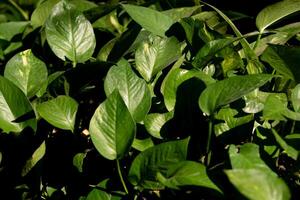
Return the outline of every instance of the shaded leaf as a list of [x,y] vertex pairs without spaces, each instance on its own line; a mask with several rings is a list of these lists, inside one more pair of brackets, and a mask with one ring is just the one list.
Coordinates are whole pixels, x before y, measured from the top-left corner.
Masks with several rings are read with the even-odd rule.
[[135,136],[135,129],[136,131],[135,123],[127,107],[122,98],[117,90],[110,94],[106,100],[98,106],[90,122],[89,130],[91,137],[93,143],[100,154],[106,158],[110,160],[119,159],[123,157],[129,150],[131,146]]
[[63,60],[67,58],[75,63],[79,62],[80,63],[84,62],[91,58],[95,48],[96,42],[95,37],[91,23],[87,20],[81,12],[77,10],[69,4],[64,1],[59,2],[61,3],[56,4],[52,10],[50,15],[46,22],[46,28],[45,26],[47,40],[52,50],[56,56]]
[[29,22],[25,21],[12,21],[10,22],[0,23],[0,39],[10,41],[15,35],[23,33],[26,27],[28,26]]
[[173,19],[174,22],[180,20],[180,19],[190,17],[196,10],[200,8],[200,6],[194,6],[192,7],[188,7],[174,8],[167,10],[163,11],[162,13],[168,16]]
[[137,76],[132,70],[130,64],[125,60],[120,60],[116,66],[111,67],[107,74],[104,82],[104,86],[105,92],[107,96],[110,94],[116,89],[118,90],[135,121],[139,122],[143,120],[150,109],[151,103],[151,94],[149,89],[145,81]]
[[252,91],[257,88],[263,85],[273,77],[267,74],[255,74],[257,75],[234,76],[224,80],[209,85],[201,94],[199,100],[199,105],[202,111],[208,115],[210,115],[214,113],[216,109],[223,105],[228,104],[238,99]]
[[150,81],[155,75],[166,67],[180,57],[180,45],[175,37],[167,38],[162,38],[158,36],[150,35],[146,41],[142,42],[136,51],[135,55],[136,67],[139,72],[146,81]]
[[73,166],[75,166],[76,167],[78,171],[82,173],[83,172],[83,168],[84,160],[87,154],[85,153],[77,153],[73,158]]
[[5,78],[1,76],[0,77],[0,127],[3,131],[4,132],[8,133],[9,132],[20,132],[26,127],[31,127],[34,131],[36,128],[36,119],[27,120],[27,121],[21,123],[17,123],[13,122],[14,120],[23,115],[33,110],[30,103],[22,91],[16,86],[11,82]]
[[299,113],[300,111],[300,84],[298,84],[292,91],[291,95],[291,99],[294,110]]
[[42,85],[47,81],[47,74],[48,76],[47,68],[44,62],[39,59],[33,54],[31,50],[26,50],[11,58],[7,63],[5,67],[4,76],[11,81],[22,90],[27,97],[32,97],[40,90]]
[[143,151],[149,148],[154,146],[154,144],[151,138],[141,139],[139,139],[135,138],[133,142],[132,147],[139,151]]
[[183,139],[185,140],[172,141],[159,144],[144,151],[139,154],[134,160],[131,165],[128,176],[129,181],[134,185],[146,189],[163,189],[164,185],[159,182],[158,181],[156,176],[158,172],[165,174],[168,165],[171,164],[177,163],[177,162],[186,160],[188,143],[189,139]]
[[152,113],[147,115],[144,121],[144,123],[145,127],[149,134],[150,134],[154,137],[160,139],[162,139],[162,137],[160,133],[160,131],[165,123],[170,120],[173,116],[174,113],[173,112],[170,112],[166,113],[162,113],[164,114],[158,113]]
[[60,96],[59,96],[54,99],[47,101],[37,105],[37,111],[39,115],[49,123],[54,126],[61,129],[74,131],[75,120],[78,107],[78,103],[75,100],[68,96],[62,96],[64,95]]
[[275,94],[270,94],[266,100],[263,111],[263,118],[266,120],[281,120],[286,121],[286,118],[284,117],[284,113],[287,108],[287,98],[285,94],[281,93],[277,93]]
[[149,31],[159,36],[163,37],[165,36],[165,32],[169,29],[174,22],[172,18],[167,15],[155,10],[149,8],[133,5],[125,4],[127,5],[122,5],[125,10],[130,16],[131,18],[144,28]]

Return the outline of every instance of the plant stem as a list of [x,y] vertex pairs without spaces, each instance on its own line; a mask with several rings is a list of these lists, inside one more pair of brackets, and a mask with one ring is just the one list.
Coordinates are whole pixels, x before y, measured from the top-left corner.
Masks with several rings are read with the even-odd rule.
[[211,144],[211,140],[213,132],[213,120],[212,117],[209,121],[208,137],[207,141],[206,150],[207,157],[206,162],[207,167],[210,163],[211,157],[211,150],[210,148]]
[[258,36],[254,46],[253,49],[254,50],[257,48],[261,38],[262,34],[261,31]]
[[126,193],[127,194],[128,194],[128,190],[126,186],[125,182],[123,178],[122,173],[120,166],[119,160],[118,159],[116,160],[117,164],[117,168],[120,179],[124,189]]
[[8,0],[10,4],[12,4],[20,13],[24,18],[25,20],[29,20],[28,12],[27,14],[17,3],[12,0]]

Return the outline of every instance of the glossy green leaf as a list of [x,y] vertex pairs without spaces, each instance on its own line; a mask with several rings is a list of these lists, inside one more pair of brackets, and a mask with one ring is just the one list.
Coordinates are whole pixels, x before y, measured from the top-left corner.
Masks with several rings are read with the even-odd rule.
[[199,105],[202,111],[208,115],[213,114],[220,106],[228,104],[238,99],[252,91],[257,88],[263,85],[273,77],[267,74],[255,74],[257,75],[234,76],[224,80],[209,85],[201,94],[199,100]]
[[249,113],[257,113],[263,110],[264,106],[264,104],[267,98],[271,93],[263,92],[258,89],[257,89],[252,92],[244,96],[243,99],[244,99],[246,104],[244,108],[243,109],[244,112]]
[[167,166],[170,164],[178,163],[177,162],[186,160],[188,143],[189,139],[183,139],[185,140],[172,141],[163,143],[150,148],[140,153],[134,160],[131,165],[128,177],[129,181],[134,185],[146,189],[163,189],[164,185],[159,182],[158,181],[156,176],[158,172],[164,175],[167,170]]
[[107,74],[104,82],[104,86],[105,92],[107,96],[113,92],[116,88],[118,90],[135,121],[139,122],[143,120],[150,109],[151,103],[151,94],[149,89],[145,81],[137,76],[132,70],[130,65],[126,60],[122,60],[115,66],[111,67]]
[[282,179],[278,177],[270,175],[263,170],[258,168],[252,168],[250,169],[242,169],[226,170],[225,172],[228,177],[230,181],[238,190],[241,193],[246,197],[251,200],[259,200],[257,199],[264,200],[289,200],[291,196],[289,189]]
[[22,176],[26,176],[35,165],[44,157],[46,151],[46,147],[45,140],[35,151],[32,155],[30,159],[27,160],[25,165],[22,170],[21,174]]
[[142,42],[136,51],[135,55],[136,67],[139,72],[146,81],[150,81],[155,75],[166,67],[177,59],[178,59],[181,53],[180,49],[180,45],[178,41],[175,37],[167,38],[162,38],[158,36],[150,35],[146,41]]
[[27,97],[32,97],[40,90],[42,85],[47,81],[47,68],[44,62],[39,59],[33,54],[31,50],[26,50],[11,58],[7,63],[4,72],[4,76],[11,81],[22,90]]
[[203,81],[206,85],[208,85],[215,82],[215,80],[208,75],[203,72],[199,70],[187,70],[179,68],[176,69],[173,70],[172,69],[164,80],[163,85],[162,83],[161,91],[163,95],[165,104],[167,109],[170,111],[174,109],[176,101],[176,96],[177,88],[185,81],[189,79],[194,77],[198,78]]
[[167,15],[155,10],[149,8],[133,5],[125,4],[127,5],[122,5],[125,10],[135,22],[136,22],[144,28],[149,31],[159,36],[163,37],[165,36],[165,32],[169,29],[174,22],[172,18]]
[[160,182],[164,185],[170,188],[177,189],[181,189],[178,187],[183,186],[195,186],[204,187],[215,190],[219,192],[221,192],[221,191],[211,180],[207,174],[206,169],[206,167],[202,164],[192,161],[181,161],[181,162],[174,164],[170,165],[165,175],[165,176],[159,172],[158,171],[157,177]]
[[68,96],[65,96],[61,95],[63,96],[59,96],[54,99],[44,102],[38,105],[37,106],[37,111],[39,115],[49,123],[54,126],[61,129],[74,131],[75,120],[78,107],[78,103],[75,100]]
[[300,111],[300,84],[298,84],[292,91],[291,95],[291,99],[294,110],[299,113]]
[[106,158],[111,160],[118,159],[122,158],[129,150],[131,146],[135,136],[135,129],[136,131],[135,123],[119,92],[116,90],[110,94],[106,100],[98,106],[90,122],[89,129],[92,141],[99,153]]
[[264,52],[261,57],[262,60],[270,64],[270,66],[274,68],[278,73],[283,75],[286,78],[293,80],[295,80],[293,73],[291,71],[285,62],[281,57],[281,56],[277,54],[276,50],[271,46],[269,46]]
[[256,25],[260,32],[262,33],[266,28],[275,23],[281,19],[289,15],[298,11],[300,11],[300,1],[298,0],[284,0],[268,6],[259,12],[259,13],[256,18]]
[[284,117],[284,113],[287,108],[287,98],[285,94],[281,93],[278,93],[269,95],[266,100],[263,111],[263,118],[266,120],[281,120],[286,121],[286,118]]
[[238,40],[235,38],[228,38],[224,39],[219,39],[211,41],[207,43],[199,50],[194,59],[192,65],[193,63],[193,66],[200,69],[206,66],[211,59],[220,51],[226,47],[230,45],[235,41]]
[[0,39],[9,41],[15,36],[24,32],[25,28],[29,25],[29,22],[25,21],[12,21],[10,22],[0,23]]
[[61,0],[46,0],[44,1],[38,5],[38,6],[33,12],[31,16],[31,23],[34,27],[43,26],[46,21],[48,17],[51,12],[52,8]]
[[75,166],[76,167],[78,171],[82,173],[83,172],[83,168],[84,160],[87,154],[85,153],[77,153],[73,158],[73,166]]
[[299,153],[298,151],[291,146],[287,144],[285,140],[281,137],[275,129],[272,129],[272,132],[277,142],[281,147],[287,154],[289,156],[295,160],[297,160]]
[[16,86],[11,82],[5,78],[1,76],[0,77],[0,113],[0,129],[7,133],[12,132],[20,132],[26,127],[31,127],[34,131],[36,128],[36,120],[34,119],[28,120],[24,122],[20,123],[16,123],[12,121],[23,115],[33,110],[30,103],[22,91]]
[[149,134],[156,138],[161,139],[162,139],[162,137],[160,133],[160,131],[164,124],[172,118],[174,113],[173,112],[169,112],[167,113],[152,113],[147,115],[144,121],[144,123],[145,127]]
[[82,13],[74,8],[71,4],[68,4],[64,1],[59,2],[61,3],[56,4],[52,10],[50,15],[46,22],[45,28],[47,40],[52,50],[56,56],[63,60],[66,60],[66,58],[76,63],[81,63],[86,61],[91,58],[95,48],[96,42],[95,37],[91,23],[86,19]]
[[143,139],[139,139],[135,138],[133,142],[132,147],[139,151],[143,151],[149,148],[154,146],[154,144],[151,138],[149,137],[150,138]]
[[223,123],[219,123],[214,126],[215,133],[217,136],[223,133],[224,132],[228,131],[231,129],[236,127],[247,123],[253,120],[253,116],[252,115],[248,115],[237,117],[236,115],[240,114],[239,113],[237,110],[229,108],[226,108],[222,109],[216,114],[215,119],[224,121]]
[[186,18],[191,16],[196,10],[200,8],[200,6],[194,6],[192,7],[188,7],[174,8],[167,10],[163,11],[162,13],[172,18],[174,20],[172,21],[177,21],[183,18]]

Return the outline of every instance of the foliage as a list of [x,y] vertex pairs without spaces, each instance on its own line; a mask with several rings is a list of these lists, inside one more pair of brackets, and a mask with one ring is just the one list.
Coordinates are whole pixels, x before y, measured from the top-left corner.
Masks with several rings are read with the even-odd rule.
[[[273,199],[280,200],[297,199],[300,194],[300,164],[299,160],[300,142],[300,41],[299,0],[283,0],[263,8],[256,16],[248,17],[242,13],[226,11],[205,1],[110,1],[106,3],[90,0],[6,0],[0,6],[0,198],[19,199],[210,199]],[[246,23],[248,27],[240,27],[241,22]],[[255,17],[256,23],[250,18]]]

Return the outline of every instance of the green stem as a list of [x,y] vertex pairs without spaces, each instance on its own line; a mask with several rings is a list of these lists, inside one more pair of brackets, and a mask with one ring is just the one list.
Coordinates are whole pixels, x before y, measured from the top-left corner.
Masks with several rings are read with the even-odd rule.
[[259,43],[261,39],[262,33],[260,32],[255,43],[253,50],[255,50],[258,46]]
[[29,19],[28,13],[25,12],[17,3],[12,0],[8,0],[10,4],[12,4],[21,14],[24,18],[24,19],[28,21]]
[[117,164],[117,168],[120,179],[124,189],[127,195],[129,193],[124,180],[122,174],[122,172],[120,166],[119,160],[118,159],[116,160]]
[[207,167],[210,163],[211,157],[211,150],[210,148],[211,144],[211,140],[213,132],[213,120],[212,117],[209,121],[209,125],[208,136],[206,148],[206,152],[207,156],[206,163]]

